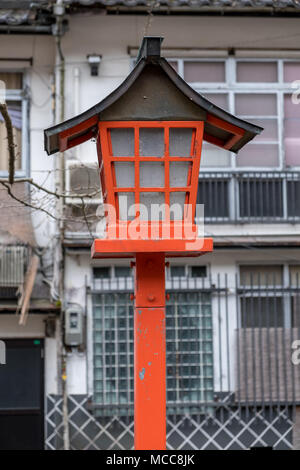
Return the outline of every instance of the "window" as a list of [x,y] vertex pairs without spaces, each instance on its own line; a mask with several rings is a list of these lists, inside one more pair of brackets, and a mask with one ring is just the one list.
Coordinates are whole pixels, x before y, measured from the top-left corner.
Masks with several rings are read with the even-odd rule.
[[190,267],[191,277],[194,278],[203,278],[207,276],[207,267],[205,266],[192,266]]
[[124,278],[131,277],[132,275],[132,269],[131,271],[130,267],[124,266],[115,266],[114,269],[115,272],[114,273],[116,278]]
[[[2,83],[1,90],[3,89],[5,94],[5,100],[12,123],[14,142],[16,146],[15,151],[16,160],[15,161],[15,172],[16,176],[24,174],[26,167],[27,136],[25,131],[27,126],[26,119],[27,100],[24,96],[23,89],[23,73],[1,72],[0,70],[0,83]],[[6,127],[2,116],[0,113],[0,172],[5,175],[8,170],[8,159],[7,136]]]
[[283,265],[240,265],[240,284],[241,288],[240,307],[241,307],[240,324],[242,328],[266,328],[281,327],[285,326],[285,320],[283,294],[283,275],[284,269]]
[[236,81],[242,83],[268,83],[277,82],[277,76],[278,78],[277,69],[277,62],[257,62],[251,61],[247,62],[237,61],[236,77]]
[[186,60],[184,63],[184,78],[187,82],[192,83],[220,83],[225,82],[225,61],[190,61]]
[[131,278],[132,276],[132,271],[129,266],[107,266],[103,267],[94,267],[93,270],[94,279],[102,279],[121,278]]
[[240,286],[270,286],[283,285],[283,265],[240,265]]
[[[170,294],[166,309],[167,389],[167,400],[170,410],[173,404],[192,402],[199,403],[213,400],[213,357],[211,295],[207,293],[195,292],[177,292]],[[133,355],[133,308],[129,293],[114,292],[93,294],[93,327],[94,349],[94,399],[97,404],[108,406],[99,413],[109,414],[113,413],[108,405],[119,405],[119,414],[129,414],[126,405],[133,404],[134,396]]]
[[264,328],[283,327],[284,325],[283,296],[274,297],[276,296],[252,297],[241,297],[241,328]]
[[185,266],[172,266],[171,265],[170,270],[171,277],[185,277]]
[[[264,128],[264,132],[241,150],[237,156],[204,142],[203,146],[201,167],[214,169],[231,168],[271,168],[278,169],[287,166],[299,166],[298,146],[297,119],[299,119],[299,106],[292,106],[289,98],[285,99],[285,95],[291,95],[292,89],[292,82],[300,78],[300,61],[284,59],[210,59],[196,59],[172,58],[172,65],[185,80],[193,87],[216,105],[243,119],[248,120]],[[283,122],[283,115],[285,115],[285,125],[284,146],[280,145]]]
[[94,268],[93,269],[93,274],[95,279],[103,279],[110,278],[110,267],[96,267]]
[[242,167],[278,167],[279,163],[278,119],[277,114],[277,99],[276,94],[266,94],[262,93],[258,94],[239,93],[235,95],[235,112],[241,118],[247,120],[264,128],[264,132],[241,150],[237,159],[237,166]]

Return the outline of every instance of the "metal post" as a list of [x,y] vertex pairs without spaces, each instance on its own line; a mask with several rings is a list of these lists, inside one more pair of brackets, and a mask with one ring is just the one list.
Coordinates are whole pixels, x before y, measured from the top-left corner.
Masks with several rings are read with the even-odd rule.
[[135,286],[134,340],[134,438],[135,450],[166,450],[166,362],[165,319],[165,255],[160,253],[142,253],[136,255]]

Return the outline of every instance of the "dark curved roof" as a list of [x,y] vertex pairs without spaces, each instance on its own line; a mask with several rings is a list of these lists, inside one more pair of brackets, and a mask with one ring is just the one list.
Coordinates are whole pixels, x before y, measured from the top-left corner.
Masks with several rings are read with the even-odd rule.
[[240,119],[216,106],[193,89],[179,76],[165,58],[160,57],[160,46],[163,38],[155,37],[145,37],[143,41],[137,61],[137,65],[119,87],[99,103],[81,114],[59,124],[44,130],[45,149],[49,155],[77,145],[91,138],[96,131],[98,122],[105,111],[125,95],[133,86],[147,66],[151,65],[159,68],[159,72],[165,74],[171,82],[187,99],[191,103],[198,109],[199,117],[192,120],[205,120],[204,140],[234,152],[236,152],[263,130],[262,128]]

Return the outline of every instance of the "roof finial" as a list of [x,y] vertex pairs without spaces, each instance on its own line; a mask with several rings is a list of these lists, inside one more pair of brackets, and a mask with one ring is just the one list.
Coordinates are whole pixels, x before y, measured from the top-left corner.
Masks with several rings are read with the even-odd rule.
[[137,60],[136,62],[138,62],[143,58],[147,59],[159,58],[161,55],[161,44],[164,38],[162,37],[145,36],[143,39],[142,43],[139,50]]

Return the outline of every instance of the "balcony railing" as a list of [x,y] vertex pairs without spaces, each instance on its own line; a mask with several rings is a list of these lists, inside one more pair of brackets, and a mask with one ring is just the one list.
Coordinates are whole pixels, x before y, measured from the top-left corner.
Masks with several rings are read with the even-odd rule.
[[206,223],[249,223],[253,222],[262,223],[295,223],[300,222],[300,172],[264,172],[200,172],[198,195],[197,202],[204,205],[204,217]]

